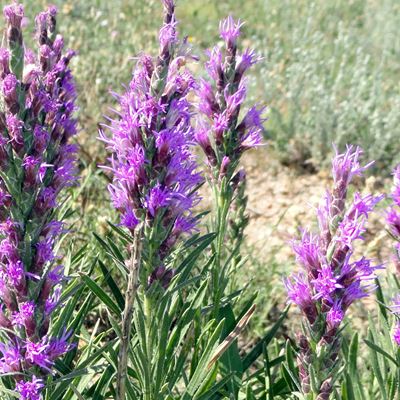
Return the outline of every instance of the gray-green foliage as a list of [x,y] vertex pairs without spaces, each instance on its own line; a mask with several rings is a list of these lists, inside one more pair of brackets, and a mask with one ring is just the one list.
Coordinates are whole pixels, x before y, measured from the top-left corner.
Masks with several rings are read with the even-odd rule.
[[272,32],[266,27],[265,38],[256,38],[256,48],[262,47],[265,52],[265,62],[261,71],[264,92],[271,106],[270,133],[273,145],[279,149],[285,162],[310,162],[315,166],[325,165],[326,156],[331,150],[332,142],[342,147],[347,143],[359,144],[364,148],[369,158],[376,159],[379,165],[392,166],[398,161],[399,144],[396,138],[400,135],[400,116],[397,110],[400,103],[399,87],[395,72],[399,65],[399,41],[395,32],[400,20],[399,4],[395,1],[374,2],[358,1],[315,2],[306,7],[303,2],[282,1],[270,10],[273,14],[273,24],[279,24],[280,29],[274,28]]

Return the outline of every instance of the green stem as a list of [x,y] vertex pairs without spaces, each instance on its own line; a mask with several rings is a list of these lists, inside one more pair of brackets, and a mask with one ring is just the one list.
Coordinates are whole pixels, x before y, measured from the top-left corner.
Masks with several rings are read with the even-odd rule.
[[226,286],[227,279],[224,273],[222,262],[224,254],[224,248],[223,248],[226,237],[227,229],[227,222],[231,200],[229,192],[223,184],[219,187],[214,185],[214,195],[216,212],[217,216],[214,228],[217,233],[215,261],[213,266],[212,275],[212,285],[214,309],[214,316],[216,317],[218,313],[220,300],[223,296]]
[[[144,295],[144,315],[145,331],[147,340],[146,347],[146,365],[143,367],[148,369],[148,374],[151,378],[152,364],[153,335],[152,328],[152,303],[150,295],[146,292]],[[146,379],[144,390],[143,399],[146,400],[156,400],[152,393],[152,378],[148,383]]]
[[125,300],[125,306],[122,318],[121,339],[118,361],[117,380],[117,387],[116,400],[126,400],[126,383],[128,356],[130,343],[132,319],[134,308],[134,303],[136,295],[141,255],[141,229],[137,229],[134,234],[133,249],[131,258],[129,262],[129,270],[127,292]]

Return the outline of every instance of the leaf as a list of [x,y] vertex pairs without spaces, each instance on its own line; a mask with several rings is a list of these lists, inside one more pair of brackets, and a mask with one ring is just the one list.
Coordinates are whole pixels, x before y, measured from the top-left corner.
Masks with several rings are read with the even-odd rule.
[[279,318],[273,326],[268,332],[256,345],[243,359],[243,371],[246,371],[262,353],[264,344],[264,342],[267,347],[271,341],[274,337],[282,324],[287,315],[290,306],[287,306]]
[[355,376],[357,373],[357,366],[358,346],[358,332],[355,332],[352,338],[349,349],[348,359],[349,371],[351,376]]
[[232,375],[227,375],[200,396],[195,399],[198,400],[210,400],[212,396],[218,392],[221,389],[226,386],[228,382],[232,377]]
[[212,243],[216,236],[213,232],[205,235],[198,239],[195,243],[197,246],[183,261],[177,268],[177,272],[179,273],[179,277],[177,283],[177,284],[181,284],[182,282],[186,281],[188,277],[192,270],[193,265],[199,257],[202,252]]
[[[380,348],[374,344],[371,340],[373,340],[373,336],[371,332],[372,331],[369,331],[369,335],[370,341],[369,339],[366,343],[370,348],[371,360],[372,366],[374,373],[374,375],[378,382],[383,400],[387,400],[387,396],[385,384],[382,375],[377,356],[377,350],[375,350]],[[368,342],[369,343],[372,343],[373,347],[369,346]]]
[[388,320],[387,309],[386,311],[385,301],[382,289],[380,283],[378,279],[375,279],[376,289],[376,291],[375,291],[378,302],[379,308],[382,315],[385,319],[386,321]]
[[355,397],[353,389],[353,380],[351,379],[349,374],[345,374],[345,379],[342,386],[342,396],[343,400],[356,400]]
[[104,277],[105,281],[110,289],[120,309],[123,310],[124,308],[125,301],[118,287],[111,275],[111,274],[107,269],[103,262],[99,259],[99,265]]
[[399,364],[393,357],[380,347],[374,343],[367,339],[364,339],[364,341],[369,347],[382,355],[392,362],[398,367],[400,366]]
[[123,309],[119,307],[119,305],[113,301],[109,295],[93,280],[84,274],[82,272],[80,275],[86,284],[89,288],[103,303],[105,305],[116,314],[120,315]]
[[[225,321],[223,319],[214,330],[205,348],[186,389],[181,398],[181,400],[192,400],[196,391],[210,372],[208,366],[210,362],[211,357],[216,347]],[[203,336],[214,324],[213,322],[203,333]]]
[[[289,370],[293,376],[297,376],[298,372],[296,367],[295,364],[295,359],[290,341],[288,340],[286,341],[285,352],[285,356],[286,364]],[[289,381],[288,383],[293,390],[296,386],[296,382]]]

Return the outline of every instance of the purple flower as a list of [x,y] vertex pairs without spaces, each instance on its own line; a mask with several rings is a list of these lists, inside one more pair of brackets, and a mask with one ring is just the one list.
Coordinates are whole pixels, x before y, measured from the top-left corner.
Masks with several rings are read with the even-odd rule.
[[4,48],[0,48],[0,76],[2,79],[9,74],[10,74],[10,69],[9,65],[10,57],[10,52],[9,50]]
[[7,75],[6,75],[2,82],[2,91],[6,102],[9,107],[13,107],[16,104],[17,100],[17,91],[18,81],[15,75],[13,74],[9,74]]
[[28,301],[30,302],[20,303],[18,312],[13,313],[12,320],[12,324],[18,326],[24,326],[32,320],[34,315],[35,309],[35,305],[33,301]]
[[[247,83],[244,77],[245,72],[261,59],[252,50],[248,49],[241,54],[237,53],[237,40],[240,34],[241,22],[229,17],[220,23],[220,33],[225,42],[225,48],[223,49],[217,46],[207,53],[209,60],[204,64],[211,79],[209,81],[201,80],[197,92],[199,99],[198,108],[201,114],[197,126],[196,140],[203,150],[207,158],[214,179],[221,184],[224,171],[221,164],[224,159],[229,158],[235,166],[243,152],[260,145],[262,141],[263,124],[265,120],[262,115],[266,108],[252,106],[245,114],[243,118],[239,119],[247,92]],[[226,176],[227,180],[231,179],[235,172],[235,168],[231,168],[230,173]]]
[[4,7],[3,12],[4,16],[6,20],[11,26],[20,28],[21,26],[22,19],[24,18],[24,9],[22,5],[17,3],[15,3]]
[[317,271],[319,271],[321,266],[320,263],[321,250],[318,236],[311,233],[305,230],[300,241],[292,241],[292,247],[296,255],[297,262],[301,264],[312,277],[317,278]]
[[[367,296],[375,287],[373,281],[376,277],[375,271],[382,266],[372,266],[372,261],[364,256],[353,261],[356,240],[363,240],[367,220],[377,203],[382,200],[383,196],[361,195],[357,192],[346,208],[348,187],[354,175],[360,175],[372,162],[361,168],[359,161],[361,149],[348,146],[346,152],[342,154],[336,153],[332,165],[334,184],[332,191],[327,191],[316,211],[319,231],[315,233],[304,230],[300,241],[293,241],[293,249],[296,255],[296,260],[305,273],[293,274],[295,284],[288,284],[289,280],[285,281],[289,299],[297,304],[310,324],[305,326],[303,340],[307,345],[300,345],[299,361],[307,359],[308,364],[316,368],[315,373],[326,381],[330,379],[333,363],[339,362],[338,351],[340,327],[349,306],[355,301]],[[309,392],[309,366],[305,366],[301,371],[304,394]],[[319,353],[314,350],[327,345],[324,359],[319,359]],[[326,392],[321,382],[321,387],[316,389],[318,395]],[[311,319],[309,310],[313,310],[314,314]]]
[[363,240],[363,235],[365,231],[365,217],[357,218],[352,218],[349,216],[347,214],[340,224],[338,230],[335,240],[340,244],[351,248],[354,241],[359,240]]
[[395,207],[391,207],[387,212],[386,217],[387,224],[389,225],[391,231],[394,236],[400,237],[400,212]]
[[359,158],[362,154],[362,151],[360,147],[355,147],[349,145],[345,153],[340,154],[335,147],[336,154],[332,163],[332,173],[334,181],[334,187],[332,193],[332,200],[330,206],[330,217],[333,218],[343,212],[344,208],[344,204],[347,194],[347,189],[354,176],[361,176],[362,173],[374,163],[373,161],[362,167],[359,162]]
[[211,143],[207,129],[203,129],[197,129],[194,137],[196,141],[200,146],[204,152],[206,156],[209,163],[213,166],[215,166],[217,162],[216,155]]
[[6,121],[8,132],[9,135],[13,146],[16,151],[18,152],[22,149],[24,141],[22,134],[23,128],[23,121],[22,121],[16,116],[12,114],[8,114],[6,117]]
[[367,170],[374,162],[373,161],[362,167],[359,162],[359,158],[362,154],[362,151],[360,147],[355,148],[350,145],[347,149],[345,153],[339,153],[335,147],[336,155],[333,160],[332,165],[332,173],[334,180],[335,184],[339,186],[343,186],[343,189],[348,187],[354,176],[361,176],[363,172]]
[[145,205],[149,212],[152,217],[155,217],[156,213],[159,208],[162,208],[167,206],[170,199],[170,195],[167,189],[162,187],[158,184],[152,188],[151,188],[150,192],[148,196],[146,196],[146,201]]
[[28,362],[30,362],[32,365],[36,365],[50,372],[52,372],[50,368],[53,364],[52,360],[48,357],[48,349],[49,345],[44,341],[39,342],[35,342],[28,340],[25,345],[25,349],[26,353],[25,356]]
[[36,376],[32,376],[32,380],[30,381],[26,381],[22,380],[18,382],[16,386],[16,390],[21,396],[22,400],[40,400],[41,398],[41,391],[44,386],[44,384],[42,380],[37,378]]
[[60,338],[52,338],[48,339],[48,356],[51,360],[55,360],[59,357],[65,354],[69,351],[75,347],[75,345],[68,342],[71,336],[71,332],[68,332],[64,331],[64,332]]
[[[198,202],[197,186],[202,180],[197,171],[197,164],[192,149],[194,138],[191,104],[187,98],[195,85],[193,78],[185,67],[185,62],[189,55],[182,47],[176,29],[176,22],[174,12],[174,1],[164,0],[164,24],[159,34],[160,50],[156,60],[144,54],[139,57],[132,79],[123,95],[115,95],[120,104],[120,111],[109,127],[111,136],[101,132],[100,137],[111,154],[108,166],[102,167],[112,175],[113,181],[108,188],[114,206],[120,214],[121,224],[133,232],[144,225],[146,232],[152,232],[152,240],[158,241],[154,248],[155,258],[152,262],[152,268],[142,283],[147,286],[149,277],[158,267],[182,234],[187,233],[185,229],[173,229],[177,221],[191,220],[192,209]],[[151,239],[146,236],[145,241]]]
[[312,324],[315,320],[317,313],[312,295],[309,284],[305,276],[301,273],[296,275],[292,275],[290,279],[283,280],[288,293],[289,301],[297,305],[303,312]]
[[361,282],[359,279],[355,279],[350,285],[346,287],[344,292],[343,295],[343,299],[342,301],[344,309],[346,309],[355,301],[368,296],[370,291],[374,290],[376,286],[361,286]]
[[57,286],[55,290],[53,292],[51,296],[46,299],[45,305],[44,307],[46,316],[47,315],[51,315],[51,314],[56,308],[59,304],[60,303],[61,291],[61,287]]
[[393,339],[395,343],[399,346],[400,346],[400,322],[397,322],[394,329],[393,334]]
[[393,205],[388,209],[386,216],[386,221],[390,229],[391,233],[395,236],[397,241],[400,241],[400,163],[393,172],[394,180],[394,187],[391,194],[391,197],[393,201]]
[[[42,378],[50,372],[55,359],[48,354],[49,344],[42,341],[47,336],[53,310],[59,302],[64,279],[54,264],[59,257],[55,255],[55,247],[59,237],[64,231],[61,222],[55,220],[57,201],[62,189],[76,182],[76,159],[77,147],[69,142],[76,132],[76,121],[74,117],[76,94],[73,80],[68,64],[74,52],[63,52],[63,40],[56,32],[56,9],[52,6],[36,18],[38,44],[34,52],[23,44],[22,28],[24,13],[23,6],[16,2],[3,8],[6,22],[6,48],[0,49],[0,96],[2,96],[4,129],[0,131],[0,169],[9,180],[0,179],[0,292],[1,302],[0,325],[7,329],[2,337],[0,366],[3,372],[15,372],[15,389],[23,399],[39,399],[43,383],[36,375],[40,366]],[[53,351],[54,354],[62,355],[61,351]]]
[[258,62],[260,61],[260,57],[251,49],[246,49],[238,58],[237,64],[236,71],[237,76],[235,80],[237,81],[247,70]]
[[339,302],[335,302],[330,310],[327,312],[326,317],[327,324],[328,328],[328,330],[335,330],[338,328],[342,321],[344,317],[344,312],[342,309],[341,303]]
[[0,371],[3,373],[17,372],[20,371],[21,365],[23,358],[20,351],[20,348],[16,346],[11,344],[7,345],[0,343],[0,351],[1,355],[0,362]]
[[139,221],[137,217],[135,215],[133,210],[127,210],[121,217],[121,225],[126,227],[131,230],[134,230],[139,223]]
[[323,299],[332,301],[331,294],[337,290],[344,287],[338,283],[338,277],[335,277],[333,272],[330,266],[326,265],[321,268],[318,274],[317,278],[311,281],[316,294],[314,295],[314,299],[322,298]]
[[9,262],[6,269],[7,276],[10,283],[17,291],[21,291],[22,292],[24,291],[23,287],[24,287],[25,274],[24,267],[22,261],[19,260],[15,262],[11,261],[9,261]]
[[230,46],[235,43],[237,39],[240,35],[240,29],[243,24],[240,20],[236,21],[235,21],[231,15],[224,20],[221,21],[219,27],[221,38],[225,40],[229,45]]

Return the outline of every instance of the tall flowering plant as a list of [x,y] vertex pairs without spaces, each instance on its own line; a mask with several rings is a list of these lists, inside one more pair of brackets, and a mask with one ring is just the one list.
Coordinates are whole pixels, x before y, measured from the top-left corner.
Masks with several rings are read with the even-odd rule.
[[[389,232],[396,242],[394,246],[394,261],[397,271],[399,270],[400,260],[400,165],[398,165],[393,172],[394,179],[393,180],[393,189],[391,195],[392,203],[386,214],[386,220],[389,230]],[[400,346],[400,296],[396,296],[394,300],[391,309],[397,321],[393,331],[393,340],[396,345]]]
[[333,391],[335,382],[339,377],[338,371],[341,365],[339,354],[341,347],[341,327],[346,311],[353,302],[368,295],[374,288],[375,271],[380,266],[374,266],[371,260],[363,256],[359,258],[354,254],[356,241],[363,239],[368,216],[383,196],[363,195],[356,192],[351,200],[347,199],[348,188],[354,176],[360,176],[372,163],[362,167],[359,161],[361,149],[349,146],[344,154],[336,154],[332,162],[333,189],[326,192],[322,203],[317,210],[319,232],[304,230],[300,241],[294,241],[293,246],[297,261],[302,270],[285,281],[290,301],[298,306],[303,315],[303,332],[298,335],[298,364],[301,389],[307,399],[328,400]]
[[[111,154],[109,170],[114,178],[108,189],[114,206],[121,216],[120,224],[132,233],[131,257],[127,264],[129,278],[123,316],[117,385],[117,395],[119,399],[125,399],[126,385],[125,381],[130,333],[136,294],[141,299],[137,309],[142,309],[145,322],[145,329],[148,342],[142,344],[147,348],[145,368],[152,368],[152,351],[158,347],[152,338],[157,325],[152,319],[156,318],[156,305],[159,297],[168,287],[175,273],[170,257],[183,235],[194,230],[197,224],[192,212],[199,199],[197,188],[202,179],[196,171],[197,165],[191,149],[194,141],[194,135],[191,123],[192,115],[191,105],[188,100],[188,95],[195,85],[194,79],[185,67],[189,54],[187,43],[178,39],[173,0],[164,0],[164,23],[159,34],[160,49],[157,58],[142,54],[138,59],[131,82],[123,96],[117,96],[120,106],[117,118],[109,126],[112,135],[100,134]],[[158,390],[154,383],[146,381],[143,388],[144,398],[150,398]]]
[[1,329],[0,358],[0,371],[3,377],[10,376],[15,384],[15,390],[23,400],[39,400],[46,376],[51,373],[55,360],[71,348],[68,339],[70,335],[67,331],[60,337],[52,337],[49,332],[53,314],[59,305],[64,281],[63,268],[54,250],[60,235],[64,232],[63,223],[57,219],[57,206],[60,195],[65,188],[76,182],[75,171],[76,146],[70,143],[76,132],[76,121],[73,116],[76,96],[73,79],[68,65],[74,53],[70,51],[63,52],[63,38],[56,33],[56,7],[50,7],[36,17],[37,54],[24,46],[22,31],[24,16],[24,7],[16,2],[3,8],[6,23],[4,47],[0,49],[0,80],[1,94],[0,117],[0,325]]
[[227,277],[227,272],[222,264],[221,257],[224,252],[224,246],[228,238],[230,243],[228,247],[231,254],[236,253],[232,258],[234,266],[240,261],[239,249],[247,219],[245,212],[247,200],[244,189],[246,175],[243,169],[239,168],[241,156],[244,152],[261,144],[264,119],[264,107],[253,106],[243,111],[243,104],[246,98],[247,90],[247,81],[245,77],[248,70],[261,59],[250,48],[239,53],[238,46],[238,39],[241,33],[242,22],[229,17],[220,22],[219,32],[224,44],[222,47],[216,45],[208,54],[208,60],[205,65],[209,79],[202,79],[197,90],[199,101],[199,117],[195,136],[197,142],[205,154],[208,167],[211,186],[214,192],[215,206],[215,230],[218,234],[215,247],[216,258],[213,270],[213,285],[214,303],[218,304],[228,282]]
[[[377,316],[371,313],[369,320],[367,335],[364,341],[368,348],[369,356],[366,360],[368,367],[372,372],[368,385],[360,379],[361,373],[350,373],[351,377],[346,376],[347,381],[346,386],[353,387],[357,398],[373,398],[378,397],[386,399],[399,397],[400,393],[400,376],[399,372],[400,362],[400,298],[398,294],[399,288],[398,274],[399,268],[400,218],[399,208],[400,202],[399,194],[400,180],[400,170],[399,166],[394,169],[394,186],[389,200],[390,204],[386,212],[386,222],[390,238],[395,240],[394,251],[389,260],[393,262],[396,270],[393,274],[388,270],[384,277],[387,285],[383,286],[380,281],[376,281],[377,286],[376,295],[378,310]],[[351,346],[354,351],[355,347],[352,342]],[[355,366],[355,363],[349,362],[349,364]]]

